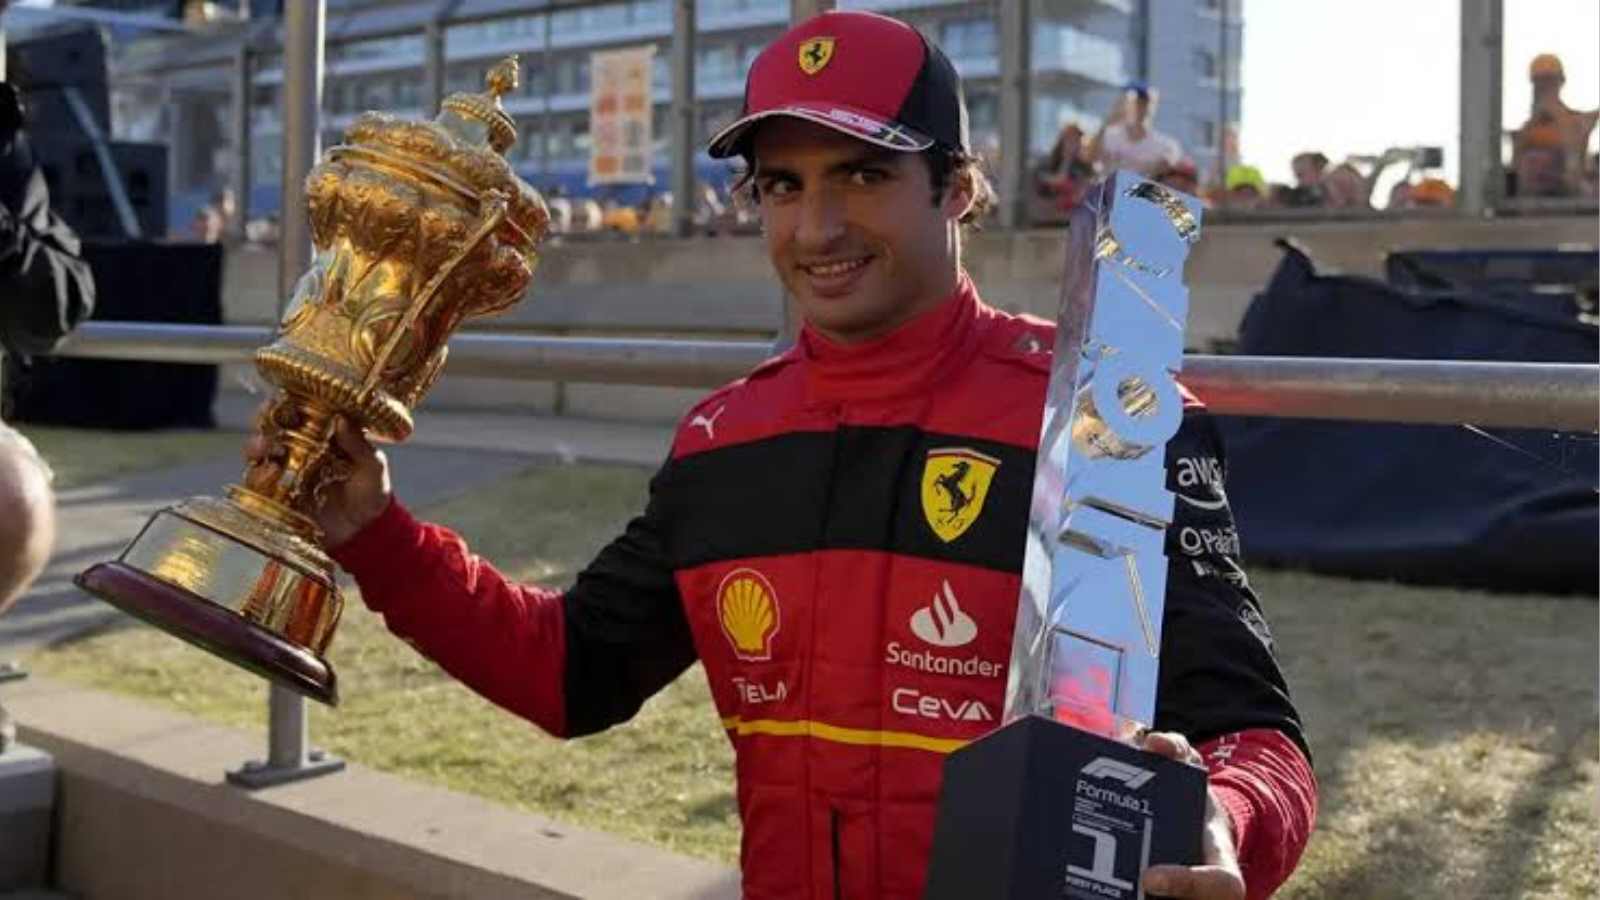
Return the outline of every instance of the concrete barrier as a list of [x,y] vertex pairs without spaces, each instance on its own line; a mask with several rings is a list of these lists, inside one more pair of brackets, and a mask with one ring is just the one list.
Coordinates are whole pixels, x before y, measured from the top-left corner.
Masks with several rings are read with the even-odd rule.
[[224,783],[223,770],[262,753],[262,739],[122,698],[38,677],[7,687],[6,700],[24,740],[53,754],[58,770],[54,888],[99,900],[169,900],[180,897],[226,897],[236,900],[339,897],[348,900],[524,900],[528,898],[677,898],[681,900],[732,900],[738,896],[737,873],[726,867],[550,821],[478,799],[351,765],[337,775],[250,793]]
[[[627,334],[673,336],[774,336],[782,326],[782,296],[759,236],[676,240],[563,240],[547,246],[527,300],[497,318],[473,322],[471,327],[562,334]],[[1275,239],[1294,236],[1329,270],[1381,276],[1384,256],[1394,249],[1541,248],[1595,244],[1593,218],[1576,215],[1535,216],[1502,220],[1422,215],[1402,217],[1209,224],[1190,255],[1185,276],[1192,296],[1186,345],[1203,350],[1232,337],[1253,295],[1263,287],[1281,258]],[[448,408],[510,409],[640,421],[673,421],[703,393],[698,391],[591,385],[548,386],[446,377],[434,389],[427,403]],[[978,232],[968,240],[964,262],[988,302],[1002,309],[1053,317],[1064,260],[1060,230],[1034,229],[1014,232]],[[228,253],[224,281],[224,318],[230,323],[259,324],[273,322],[277,305],[275,251],[248,247]]]

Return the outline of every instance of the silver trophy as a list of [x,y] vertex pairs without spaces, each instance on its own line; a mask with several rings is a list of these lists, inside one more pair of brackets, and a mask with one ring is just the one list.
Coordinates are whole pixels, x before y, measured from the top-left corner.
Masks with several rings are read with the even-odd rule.
[[1138,877],[1152,863],[1198,864],[1207,780],[1203,770],[1132,748],[1128,739],[1153,723],[1168,564],[1164,551],[1165,530],[1172,520],[1175,496],[1166,489],[1165,446],[1182,422],[1183,402],[1174,379],[1181,367],[1189,296],[1181,278],[1188,249],[1199,237],[1201,207],[1195,199],[1123,171],[1096,187],[1068,220],[1065,275],[1058,312],[1058,331],[1037,456],[1022,583],[1001,728],[948,758],[926,897],[1000,897],[1143,898]]

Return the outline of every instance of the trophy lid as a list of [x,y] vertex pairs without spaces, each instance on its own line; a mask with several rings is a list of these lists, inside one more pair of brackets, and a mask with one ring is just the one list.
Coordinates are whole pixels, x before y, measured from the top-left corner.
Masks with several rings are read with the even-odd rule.
[[481,132],[486,132],[482,141],[502,155],[516,140],[515,123],[501,105],[501,96],[518,89],[520,68],[516,54],[503,58],[486,73],[486,91],[479,94],[457,93],[443,101],[440,115],[435,120],[440,126],[462,137],[476,137]]

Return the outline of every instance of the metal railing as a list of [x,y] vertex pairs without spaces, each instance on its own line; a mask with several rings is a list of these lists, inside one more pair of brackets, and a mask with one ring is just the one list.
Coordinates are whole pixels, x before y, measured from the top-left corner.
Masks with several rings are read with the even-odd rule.
[[[1217,414],[1538,429],[1575,432],[1600,432],[1600,365],[1544,363],[1188,355],[1180,379]],[[451,338],[447,370],[452,376],[709,388],[737,379],[775,352],[772,343],[757,341],[530,336],[466,331]],[[79,328],[57,352],[61,356],[203,364],[248,364],[255,349],[272,341],[274,329],[256,326],[209,326],[90,321]]]

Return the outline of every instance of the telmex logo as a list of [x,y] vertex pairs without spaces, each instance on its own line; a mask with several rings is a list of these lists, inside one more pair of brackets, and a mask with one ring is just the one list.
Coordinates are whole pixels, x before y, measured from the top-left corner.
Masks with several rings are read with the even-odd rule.
[[1121,783],[1130,790],[1137,789],[1152,779],[1156,773],[1151,771],[1107,757],[1098,757],[1081,770],[1082,775]]
[[717,594],[717,609],[721,626],[737,657],[749,661],[764,661],[771,659],[772,641],[780,626],[779,609],[775,589],[761,573],[749,568],[739,568],[728,573],[719,586]]
[[969,643],[977,636],[977,626],[973,619],[962,611],[950,585],[947,580],[942,582],[942,593],[936,592],[929,606],[917,609],[910,618],[910,628],[917,637],[930,644],[940,647],[958,647]]

